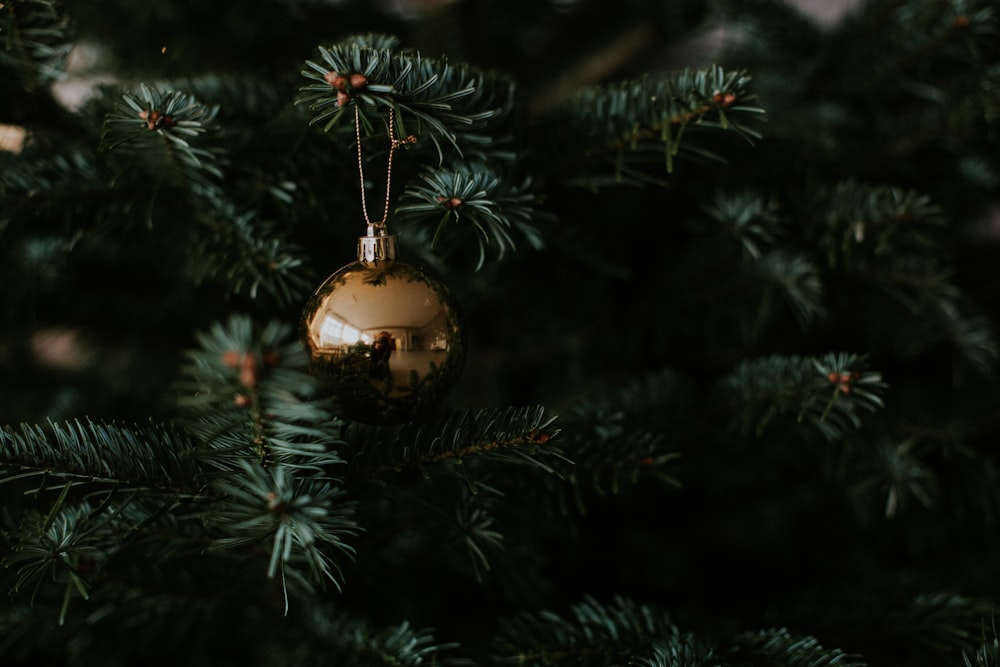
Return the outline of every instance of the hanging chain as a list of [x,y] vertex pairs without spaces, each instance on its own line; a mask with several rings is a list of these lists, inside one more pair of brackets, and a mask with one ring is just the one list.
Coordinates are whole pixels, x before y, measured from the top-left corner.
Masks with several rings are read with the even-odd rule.
[[355,103],[355,123],[358,158],[358,167],[360,180],[362,208],[366,224],[378,228],[384,228],[390,205],[390,193],[394,152],[402,143],[415,143],[416,137],[409,136],[402,140],[396,140],[394,130],[394,109],[390,107],[388,120],[390,144],[387,166],[384,207],[382,217],[378,222],[372,222],[369,217],[366,199],[362,152],[359,108]]

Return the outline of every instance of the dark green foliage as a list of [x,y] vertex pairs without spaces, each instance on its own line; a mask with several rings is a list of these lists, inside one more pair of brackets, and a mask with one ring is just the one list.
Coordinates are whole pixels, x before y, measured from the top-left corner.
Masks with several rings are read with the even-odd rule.
[[[434,143],[441,158],[444,142],[461,151],[463,134],[483,129],[486,122],[509,112],[510,83],[496,74],[488,75],[461,63],[453,65],[443,60],[426,59],[419,54],[398,50],[398,39],[381,35],[368,35],[328,48],[320,47],[320,54],[326,66],[307,60],[310,70],[303,71],[304,76],[318,82],[304,87],[306,94],[300,101],[316,113],[310,122],[323,123],[326,132],[344,119],[349,106],[362,111],[367,134],[371,134],[373,121],[368,119],[369,114],[384,114],[387,107],[395,110],[396,136],[403,137],[414,134]],[[337,86],[329,79],[338,76],[347,80]],[[361,75],[356,86],[351,83],[351,75]]]
[[883,405],[881,397],[886,387],[879,373],[867,371],[864,360],[844,353],[828,355],[824,358],[770,357],[744,362],[722,381],[722,391],[733,400],[740,402],[731,412],[742,416],[741,431],[760,434],[772,419],[785,413],[794,413],[796,422],[808,424],[832,441],[863,425],[859,411],[875,411]]
[[527,613],[504,619],[493,648],[499,658],[495,664],[551,665],[608,665],[626,661],[631,656],[640,656],[678,637],[680,632],[672,623],[668,613],[622,599],[606,605],[592,598],[572,606],[568,615],[564,617],[552,612]]
[[5,427],[0,433],[3,456],[0,465],[11,481],[25,477],[41,478],[39,491],[61,486],[64,479],[119,485],[123,484],[148,489],[161,487],[166,492],[193,492],[197,487],[197,468],[193,460],[193,445],[185,433],[170,428],[155,426],[129,428],[116,425],[77,421],[64,424],[50,423],[46,426],[22,424],[19,428]]
[[745,652],[750,658],[750,664],[772,665],[784,665],[788,667],[864,667],[868,664],[855,657],[847,655],[838,649],[826,649],[813,637],[792,635],[786,628],[744,635],[738,639],[739,652]]
[[72,40],[69,31],[69,22],[59,3],[45,0],[11,0],[0,8],[0,65],[13,72],[25,88],[30,90],[52,82],[63,75],[65,60],[72,45]]
[[[970,659],[969,653],[965,655],[965,663],[966,667],[991,667],[996,664],[1000,663],[1000,641],[998,641],[995,627],[993,627],[990,633],[983,631],[983,640],[979,647],[974,653],[974,657]],[[992,640],[988,635],[992,634]]]
[[[1000,16],[993,0],[864,0],[834,23],[816,19],[785,0],[508,0],[168,3],[0,0],[0,588],[0,663],[7,665],[572,665],[664,667],[995,666],[999,501],[997,202],[1000,195]],[[311,290],[355,256],[355,243],[382,206],[403,256],[437,272],[463,306],[465,370],[452,394],[418,421],[379,426],[352,422],[309,366],[297,328]]]
[[486,250],[491,249],[498,262],[518,247],[510,230],[515,230],[526,239],[529,246],[538,249],[543,245],[542,235],[533,224],[535,209],[529,182],[511,185],[485,164],[464,164],[453,170],[444,169],[427,170],[421,174],[418,182],[409,185],[400,198],[400,204],[396,211],[400,222],[421,222],[425,219],[438,219],[437,226],[432,242],[432,248],[450,223],[463,228],[463,234],[451,233],[453,246],[440,251],[446,257],[466,244],[462,236],[474,235],[479,244],[476,268],[482,268],[486,260]]

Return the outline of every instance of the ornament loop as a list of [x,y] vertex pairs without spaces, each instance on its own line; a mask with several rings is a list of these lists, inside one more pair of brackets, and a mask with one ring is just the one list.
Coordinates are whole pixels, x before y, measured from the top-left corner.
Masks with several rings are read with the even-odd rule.
[[394,262],[398,255],[396,237],[387,233],[384,223],[368,223],[366,236],[360,237],[358,245],[358,261],[369,268],[386,268]]

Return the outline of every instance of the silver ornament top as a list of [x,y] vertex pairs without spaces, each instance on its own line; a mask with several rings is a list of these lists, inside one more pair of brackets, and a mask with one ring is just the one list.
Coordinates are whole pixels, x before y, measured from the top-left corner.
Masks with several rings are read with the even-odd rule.
[[359,237],[358,250],[358,261],[370,268],[386,268],[396,260],[398,255],[396,237],[387,233],[384,223],[368,224],[366,236]]

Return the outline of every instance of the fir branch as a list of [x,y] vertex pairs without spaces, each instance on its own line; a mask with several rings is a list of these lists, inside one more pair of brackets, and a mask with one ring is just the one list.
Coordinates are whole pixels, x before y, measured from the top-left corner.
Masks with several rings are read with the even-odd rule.
[[841,649],[825,649],[815,637],[791,634],[786,628],[781,628],[749,633],[745,633],[736,637],[734,643],[738,659],[746,660],[755,665],[781,665],[785,667],[866,667],[867,663],[858,656],[846,654]]
[[56,488],[65,482],[112,485],[121,489],[142,489],[146,491],[186,495],[200,493],[199,470],[193,458],[194,445],[185,433],[165,426],[129,427],[78,420],[61,424],[50,421],[47,426],[23,424],[18,428],[0,427],[0,483],[28,477],[39,478],[39,491]]
[[426,423],[412,423],[389,427],[375,427],[353,422],[345,428],[344,436],[357,450],[350,458],[349,478],[382,476],[390,472],[416,467],[428,474],[432,467],[443,465],[458,465],[466,458],[479,457],[498,462],[527,465],[551,472],[553,467],[547,461],[552,457],[561,458],[560,449],[552,442],[559,432],[554,426],[556,417],[546,415],[543,407],[536,407],[458,411],[438,421]]
[[995,329],[991,322],[983,316],[967,316],[957,311],[952,302],[944,299],[940,304],[940,310],[946,335],[958,352],[960,358],[982,377],[991,379],[1000,361],[1000,348]]
[[942,236],[946,222],[941,208],[928,196],[916,191],[888,186],[868,185],[849,180],[817,191],[808,204],[811,210],[825,210],[821,224],[807,226],[807,239],[824,252],[828,267],[850,276],[856,276],[875,286],[914,314],[928,330],[919,340],[926,345],[943,338],[948,340],[971,368],[984,377],[990,377],[1000,359],[1000,346],[988,322],[968,312],[965,296],[955,284],[945,265],[947,246]]
[[563,448],[570,460],[554,462],[560,484],[546,478],[540,482],[546,490],[546,501],[558,503],[557,511],[564,516],[572,506],[580,513],[586,512],[584,493],[591,490],[599,495],[616,494],[646,478],[653,478],[670,487],[678,487],[682,484],[670,470],[678,461],[681,455],[676,448],[676,441],[667,435],[683,430],[684,414],[689,409],[693,388],[689,380],[669,369],[664,369],[576,403],[561,416]]
[[996,611],[996,604],[991,601],[948,592],[920,593],[904,607],[888,616],[888,634],[898,637],[899,641],[918,645],[924,651],[943,659],[950,659],[960,653],[972,651],[979,645],[984,619],[993,617]]
[[911,509],[934,509],[940,514],[948,513],[955,518],[977,516],[988,523],[1000,514],[1000,488],[997,483],[999,473],[990,452],[977,446],[977,439],[987,428],[982,419],[943,421],[941,416],[932,412],[922,418],[908,421],[905,425],[890,432],[845,439],[837,465],[838,477],[844,481],[863,509],[870,509],[873,519],[880,515],[891,519]]
[[887,386],[878,372],[868,371],[866,358],[844,353],[829,353],[823,357],[771,356],[743,362],[720,382],[720,387],[729,402],[735,424],[742,433],[753,432],[761,436],[765,427],[775,418],[786,413],[794,413],[798,423],[807,423],[829,440],[835,440],[862,426],[861,411],[872,412],[882,407],[882,396]]
[[60,507],[65,493],[56,503],[48,517],[35,516],[35,523],[22,532],[22,540],[14,546],[3,562],[4,567],[20,566],[11,592],[14,596],[29,587],[33,588],[32,600],[43,582],[47,580],[62,586],[64,591],[59,618],[60,625],[64,622],[70,601],[76,594],[85,599],[89,597],[90,585],[81,573],[99,568],[101,560],[106,557],[106,551],[97,546],[102,542],[99,533],[106,527],[107,517],[99,516],[87,502],[74,507]]
[[440,161],[443,157],[442,143],[448,143],[461,154],[461,134],[479,130],[486,122],[500,118],[505,111],[497,103],[511,98],[512,83],[500,74],[483,72],[466,64],[451,64],[444,60],[427,59],[415,52],[397,50],[399,40],[383,35],[363,35],[350,38],[328,48],[319,47],[322,63],[308,61],[302,76],[317,82],[300,88],[306,94],[298,101],[316,112],[310,124],[324,124],[324,130],[329,131],[345,117],[344,111],[355,104],[361,113],[362,123],[370,130],[372,123],[367,114],[390,108],[395,111],[397,137],[415,135],[421,140],[427,137],[437,148]]
[[202,104],[189,94],[174,90],[162,91],[143,83],[134,91],[123,91],[119,104],[106,116],[100,150],[124,152],[139,163],[150,180],[155,183],[172,180],[193,200],[218,198],[218,182],[221,178],[223,161],[218,150],[194,145],[194,141],[212,129],[219,108]]
[[711,203],[705,206],[704,210],[711,221],[718,225],[724,237],[737,239],[745,253],[755,259],[759,258],[765,250],[772,247],[784,234],[784,220],[780,213],[777,201],[755,192],[731,192],[720,190],[713,195]]
[[5,566],[18,568],[10,593],[13,597],[31,588],[31,605],[38,599],[45,606],[60,605],[59,624],[66,622],[69,605],[75,596],[90,600],[92,594],[104,602],[121,592],[123,581],[148,578],[150,571],[179,556],[199,556],[207,541],[184,517],[187,507],[175,498],[161,499],[151,498],[136,490],[124,497],[120,494],[106,493],[100,503],[70,499],[72,485],[68,483],[45,515],[35,511],[25,511],[21,523],[7,533],[13,542],[3,562]]
[[211,328],[196,335],[200,348],[189,350],[179,386],[185,425],[199,442],[198,454],[210,466],[221,471],[241,470],[244,461],[253,460],[265,466],[284,465],[306,468],[323,475],[330,465],[343,463],[333,448],[340,444],[339,429],[307,368],[307,358],[299,341],[292,338],[290,325],[274,320],[260,327],[246,315],[232,315],[226,323],[214,323]]
[[287,239],[287,235],[279,231],[273,223],[261,219],[258,213],[251,211],[238,213],[228,204],[211,217],[203,222],[206,233],[197,235],[193,240],[189,258],[189,270],[195,281],[215,280],[230,294],[244,294],[251,299],[257,299],[262,291],[272,297],[277,304],[284,306],[305,298],[313,283],[302,271],[303,265],[302,249]]
[[617,595],[612,603],[604,604],[590,597],[573,606],[565,617],[550,611],[524,612],[502,620],[498,633],[490,646],[498,664],[541,665],[567,665],[603,667],[610,664],[622,664],[632,659],[653,659],[656,648],[665,649],[668,644],[681,638],[680,632],[666,613]]
[[205,513],[205,521],[226,535],[215,540],[211,550],[242,548],[262,542],[270,544],[267,575],[272,578],[278,575],[285,581],[287,569],[294,569],[304,561],[310,574],[310,581],[317,584],[330,581],[339,589],[343,578],[337,558],[353,555],[354,549],[345,540],[358,534],[358,527],[352,517],[355,504],[344,500],[344,491],[319,478],[295,478],[294,468],[287,466],[273,466],[268,469],[244,459],[240,464],[241,473],[216,477],[212,487],[224,498]]
[[774,313],[774,294],[778,295],[790,308],[796,320],[803,329],[824,315],[826,311],[823,301],[824,288],[819,267],[808,257],[781,250],[776,250],[768,252],[752,265],[754,272],[765,284],[757,319],[759,332]]
[[896,517],[900,511],[906,510],[911,503],[916,502],[926,508],[932,507],[939,495],[939,482],[937,474],[927,462],[921,460],[915,448],[917,441],[908,439],[898,443],[880,440],[866,459],[868,465],[863,469],[857,471],[852,491],[862,496],[876,495],[884,499],[884,516],[890,519]]
[[531,191],[530,179],[518,185],[511,184],[487,165],[479,164],[461,164],[452,169],[425,170],[419,177],[419,182],[408,182],[395,211],[400,222],[438,222],[431,245],[439,245],[444,236],[449,248],[445,255],[453,253],[463,246],[468,235],[475,235],[478,242],[478,254],[477,271],[485,263],[487,247],[493,246],[497,261],[501,261],[507,252],[516,250],[516,243],[509,230],[516,229],[532,248],[538,250],[543,246],[542,234],[533,223],[535,198]]
[[652,647],[652,655],[635,657],[631,659],[629,664],[639,667],[692,667],[714,665],[719,664],[719,656],[715,647],[688,633],[664,642],[655,643]]
[[491,569],[490,555],[502,551],[503,535],[495,526],[495,518],[489,502],[483,502],[484,498],[495,499],[499,496],[470,492],[468,486],[463,486],[466,492],[464,498],[456,504],[454,522],[462,543],[465,547],[476,581],[481,583],[484,579],[485,573]]
[[826,255],[828,266],[846,271],[857,272],[893,265],[902,259],[920,257],[927,261],[937,258],[942,250],[937,232],[943,228],[945,221],[940,208],[928,196],[918,192],[890,186],[867,185],[852,181],[845,181],[829,187],[817,190],[808,203],[809,210],[824,211],[821,224],[807,226],[808,236]]
[[[313,639],[309,653],[319,661],[342,665],[393,665],[401,667],[460,667],[474,663],[458,654],[459,644],[452,642],[440,642],[431,628],[415,628],[407,621],[394,625],[379,627],[343,612],[317,605],[310,608],[302,623],[304,631]],[[312,664],[305,656],[301,656],[298,664]],[[287,658],[287,651],[282,653],[282,659]]]
[[48,0],[8,0],[0,4],[0,66],[12,69],[26,89],[33,90],[63,77],[65,64],[71,45],[68,19],[60,10],[58,3]]
[[646,162],[649,156],[659,156],[667,173],[672,173],[675,159],[680,155],[723,161],[721,157],[711,152],[706,141],[693,139],[693,135],[731,130],[750,142],[761,135],[748,124],[764,117],[763,109],[746,105],[755,98],[749,89],[750,77],[745,71],[726,71],[716,65],[702,70],[686,70],[670,76],[649,76],[617,83],[589,87],[580,91],[560,114],[559,123],[552,128],[552,139],[556,146],[586,146],[586,155],[593,159],[612,159],[616,180],[621,180],[628,170],[628,160]]
[[[620,493],[625,485],[635,485],[643,475],[651,475],[672,486],[679,486],[679,481],[667,472],[667,467],[675,462],[681,454],[670,450],[670,441],[664,433],[651,431],[620,408],[609,408],[590,403],[575,406],[565,417],[563,425],[567,456],[572,457],[572,463],[557,466],[560,478],[566,480],[578,495],[581,486],[591,489],[600,495]],[[576,504],[582,511],[582,501],[577,494]]]
[[965,0],[955,3],[876,3],[850,16],[839,28],[836,35],[837,53],[843,55],[848,65],[841,70],[849,74],[836,82],[849,94],[860,97],[886,97],[913,80],[927,80],[928,64],[954,58],[974,62],[995,41],[998,30],[998,15],[990,0]]
[[963,651],[963,658],[966,667],[997,667],[1000,663],[1000,635],[998,635],[995,620],[991,618],[991,637],[987,635],[985,624],[982,633],[982,640],[979,646],[974,653],[972,659],[970,659],[969,651]]
[[48,218],[61,221],[73,228],[82,227],[85,220],[91,228],[126,212],[137,203],[130,192],[117,183],[118,176],[111,166],[102,162],[88,151],[71,150],[59,154],[33,160],[23,158],[8,169],[0,169],[0,221],[13,223]]
[[[156,661],[160,663],[185,662],[191,655],[211,653],[219,640],[219,618],[226,618],[230,651],[237,654],[248,639],[262,640],[259,623],[274,628],[270,591],[258,592],[231,563],[219,563],[220,557],[206,558],[200,551],[197,558],[169,565],[175,569],[146,567],[137,575],[121,573],[127,569],[120,560],[105,565],[104,574],[109,576],[115,568],[114,578],[106,576],[91,589],[88,604],[69,611],[62,626],[53,622],[50,604],[39,595],[34,606],[18,601],[0,609],[0,654],[13,658],[42,653],[72,662],[87,662],[97,653],[101,662],[107,661],[106,647],[114,645],[117,659],[129,664],[150,663],[149,646],[159,643]],[[154,551],[127,554],[131,562],[147,564],[159,554]],[[199,568],[210,562],[229,569]],[[170,578],[171,572],[182,575]]]

